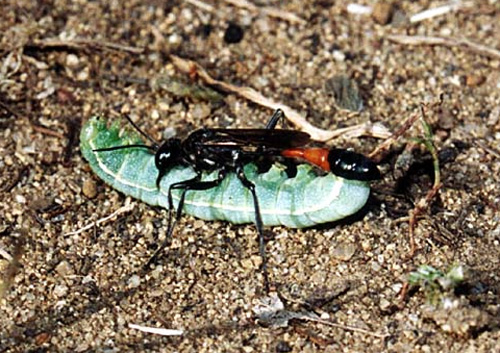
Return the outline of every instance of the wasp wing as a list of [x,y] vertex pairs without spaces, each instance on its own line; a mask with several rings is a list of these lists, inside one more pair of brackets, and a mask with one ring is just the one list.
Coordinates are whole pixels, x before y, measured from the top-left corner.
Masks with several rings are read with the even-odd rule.
[[260,147],[278,149],[284,149],[305,146],[311,139],[309,134],[305,132],[295,130],[279,129],[208,129],[212,133],[210,139],[203,142],[212,145],[234,145],[240,147]]

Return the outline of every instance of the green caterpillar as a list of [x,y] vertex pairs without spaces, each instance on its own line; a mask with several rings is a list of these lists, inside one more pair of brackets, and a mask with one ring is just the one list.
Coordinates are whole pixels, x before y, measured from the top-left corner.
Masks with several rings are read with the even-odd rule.
[[[321,176],[310,165],[304,164],[297,165],[297,173],[293,178],[287,175],[283,166],[276,162],[266,173],[259,173],[256,165],[249,163],[244,168],[245,176],[254,184],[260,207],[263,225],[271,226],[282,225],[293,228],[302,228],[339,220],[355,213],[365,205],[370,192],[369,184],[365,181],[344,179],[331,173]],[[193,178],[197,174],[190,166],[176,166],[169,170],[162,178],[158,189],[156,182],[158,171],[155,165],[154,154],[147,150],[134,148],[117,150],[110,152],[99,152],[93,150],[125,145],[143,143],[137,134],[121,128],[117,121],[109,126],[103,119],[93,117],[83,125],[80,136],[80,144],[81,152],[95,173],[108,184],[124,194],[129,195],[151,205],[168,208],[167,196],[170,184]],[[229,173],[218,186],[205,190],[187,190],[183,212],[205,220],[223,220],[236,224],[255,223],[255,209],[251,193],[241,182],[234,173]],[[218,171],[202,174],[202,181],[217,179]],[[173,201],[176,209],[180,198],[181,190],[172,190]]]

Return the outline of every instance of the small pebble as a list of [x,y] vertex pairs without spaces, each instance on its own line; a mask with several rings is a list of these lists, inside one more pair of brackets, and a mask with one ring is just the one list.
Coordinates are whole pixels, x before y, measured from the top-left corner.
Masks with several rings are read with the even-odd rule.
[[47,332],[44,332],[40,333],[35,337],[35,341],[36,345],[41,345],[47,342],[51,337],[51,335]]
[[67,261],[63,260],[57,265],[55,269],[58,274],[62,277],[64,277],[73,274],[73,270],[71,266]]
[[15,196],[16,203],[17,202],[21,204],[25,204],[26,203],[26,199],[23,195],[17,194]]
[[251,259],[247,258],[241,260],[241,265],[244,269],[249,270],[254,268]]
[[375,22],[379,24],[384,25],[388,24],[391,20],[393,12],[394,6],[391,1],[380,1],[374,5],[372,16]]
[[484,76],[480,75],[471,74],[466,76],[466,85],[470,87],[475,87],[480,85],[485,82],[486,78]]
[[203,120],[207,118],[210,114],[211,110],[209,105],[204,103],[197,103],[199,104],[195,104],[194,108],[192,109],[191,113],[194,119],[199,120]]
[[168,43],[174,45],[178,45],[182,43],[182,38],[179,34],[175,33],[168,37]]
[[292,351],[292,347],[286,341],[280,340],[277,344],[275,350],[276,352],[281,353],[287,353]]
[[68,54],[66,58],[66,65],[71,68],[77,67],[79,63],[79,59],[77,55],[73,54]]
[[151,113],[151,119],[155,121],[159,119],[160,118],[160,114],[158,110],[154,109],[153,109]]
[[90,72],[88,67],[86,67],[86,68],[79,72],[76,77],[78,81],[88,81],[90,76]]
[[383,298],[380,301],[379,306],[382,311],[388,311],[388,310],[391,306],[391,304],[387,299]]
[[66,296],[69,290],[69,289],[66,285],[62,284],[63,285],[58,285],[54,287],[54,289],[53,294],[57,297],[62,297]]
[[224,34],[224,41],[229,44],[233,44],[238,43],[242,40],[244,35],[244,31],[242,27],[234,23],[230,23],[227,28]]
[[132,275],[128,281],[128,284],[130,288],[135,288],[139,286],[141,281],[140,282],[140,277],[137,275]]
[[96,184],[93,179],[88,179],[84,181],[82,188],[82,192],[87,198],[92,199],[96,197],[97,193],[97,188]]
[[334,257],[342,261],[349,261],[353,256],[356,250],[356,245],[349,243],[341,243],[334,249],[333,254]]

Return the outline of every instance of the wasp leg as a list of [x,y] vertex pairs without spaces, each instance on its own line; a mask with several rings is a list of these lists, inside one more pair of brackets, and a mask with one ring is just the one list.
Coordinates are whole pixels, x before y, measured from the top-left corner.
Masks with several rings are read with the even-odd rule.
[[255,222],[258,233],[259,239],[259,252],[262,259],[262,267],[261,267],[264,278],[264,284],[266,292],[269,292],[270,289],[268,272],[267,267],[266,244],[263,232],[263,226],[258,199],[255,189],[255,185],[249,180],[247,178],[245,174],[244,175],[243,164],[237,167],[236,173],[238,178],[246,188],[250,190],[253,198],[255,217]]
[[274,129],[276,126],[279,120],[281,120],[283,125],[285,117],[283,110],[278,108],[273,114],[266,126],[265,129]]
[[[217,179],[206,181],[201,181],[201,173],[191,179],[175,183],[170,186],[168,192],[168,214],[167,233],[165,239],[150,258],[143,268],[147,268],[154,262],[155,262],[160,252],[171,243],[172,235],[176,225],[182,215],[182,211],[184,206],[186,191],[193,190],[205,190],[210,189],[219,185],[225,177],[228,172],[224,169],[220,169]],[[174,209],[172,194],[172,190],[182,190],[178,206],[175,212],[176,214],[175,220],[173,218],[173,207]]]

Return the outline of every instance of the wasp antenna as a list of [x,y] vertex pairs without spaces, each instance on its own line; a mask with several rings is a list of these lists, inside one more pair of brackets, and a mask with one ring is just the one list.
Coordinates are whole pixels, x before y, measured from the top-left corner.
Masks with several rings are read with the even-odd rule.
[[128,114],[125,114],[124,116],[133,127],[142,135],[147,139],[152,142],[152,146],[155,151],[159,148],[159,143],[148,134],[139,128],[132,120]]
[[147,149],[152,151],[156,151],[157,149],[157,147],[155,146],[151,146],[139,144],[129,144],[131,145],[126,145],[116,146],[105,148],[94,149],[91,151],[96,152],[113,151],[122,149],[135,148],[142,148]]

